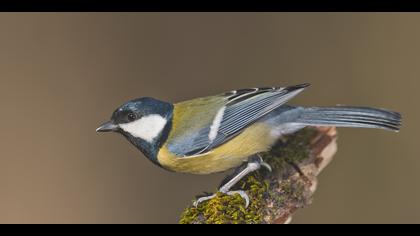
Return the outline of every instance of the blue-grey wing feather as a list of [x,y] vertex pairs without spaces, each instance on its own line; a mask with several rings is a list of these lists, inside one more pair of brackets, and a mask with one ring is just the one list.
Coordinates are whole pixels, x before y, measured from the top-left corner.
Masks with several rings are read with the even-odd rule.
[[226,107],[225,116],[221,122],[218,134],[211,144],[207,148],[203,150],[203,152],[208,151],[224,143],[239,134],[248,126],[254,123],[266,115],[287,102],[304,88],[306,85],[296,86],[284,88],[280,88],[262,89],[265,91],[240,102],[231,105],[228,103]]
[[[249,115],[252,111],[260,108],[267,103],[263,98],[269,97],[267,93],[275,90],[279,90],[279,88],[255,88],[251,89],[243,89],[229,92],[224,94],[225,98],[225,103],[224,105],[225,109],[223,119],[220,124],[219,130],[214,140],[210,140],[209,135],[212,123],[210,123],[199,132],[199,135],[195,135],[193,142],[190,142],[187,148],[190,151],[181,153],[185,156],[196,155],[207,151],[214,147],[214,144],[221,144],[228,139],[233,130],[236,130],[249,120]],[[236,124],[236,128],[232,126]]]
[[181,156],[189,156],[207,152],[216,147],[221,145],[242,132],[246,127],[254,123],[267,114],[284,104],[304,89],[304,88],[309,85],[306,84],[283,88],[265,88],[245,89],[233,91],[224,94],[225,98],[225,108],[224,113],[215,137],[212,141],[209,137],[212,123],[209,123],[198,132],[191,136],[184,142],[177,142],[178,144],[183,143],[181,146],[173,147],[171,151],[173,151]]

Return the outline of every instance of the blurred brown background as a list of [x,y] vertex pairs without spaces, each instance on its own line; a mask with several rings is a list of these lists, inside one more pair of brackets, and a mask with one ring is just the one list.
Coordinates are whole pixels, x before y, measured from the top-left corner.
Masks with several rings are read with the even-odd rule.
[[308,82],[313,85],[291,103],[303,105],[328,105],[341,104],[383,107],[399,111],[404,115],[403,129],[399,134],[379,130],[339,129],[339,151],[334,161],[321,176],[319,189],[312,205],[295,215],[294,223],[420,223],[420,158],[418,154],[419,111],[420,39],[420,14],[403,13],[128,13],[9,13],[1,13],[0,18],[0,70],[1,138],[0,165],[0,223],[176,223],[180,212],[191,200],[194,195],[205,190],[212,192],[224,175],[196,176],[166,172],[153,165],[122,137],[116,134],[96,134],[95,128],[110,117],[112,110],[127,100],[141,96],[150,96],[171,101],[177,101],[239,88],[259,86],[281,86]]

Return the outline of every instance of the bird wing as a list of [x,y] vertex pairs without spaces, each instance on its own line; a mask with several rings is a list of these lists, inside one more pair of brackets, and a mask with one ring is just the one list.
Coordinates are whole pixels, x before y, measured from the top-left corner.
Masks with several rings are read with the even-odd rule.
[[170,151],[181,157],[201,154],[210,151],[214,148],[221,145],[241,133],[245,128],[288,101],[310,84],[302,84],[300,85],[285,87],[261,88],[244,89],[231,91],[220,95],[196,99],[176,104],[175,105],[173,120],[172,134],[168,137],[167,146]]

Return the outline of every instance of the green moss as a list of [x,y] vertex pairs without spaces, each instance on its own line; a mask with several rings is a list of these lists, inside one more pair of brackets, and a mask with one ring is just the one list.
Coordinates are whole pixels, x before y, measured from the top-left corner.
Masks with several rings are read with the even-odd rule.
[[[189,207],[185,209],[181,216],[180,223],[185,224],[204,223],[209,224],[241,224],[264,223],[264,216],[275,213],[266,212],[262,212],[266,204],[272,204],[280,207],[291,201],[302,201],[304,188],[302,183],[285,180],[280,182],[276,179],[271,178],[262,172],[252,173],[239,182],[235,189],[242,189],[246,191],[250,199],[250,205],[246,209],[244,199],[239,195],[229,196],[221,193],[217,193],[216,197],[212,199],[199,204],[197,208],[193,207]],[[306,128],[292,135],[286,137],[275,145],[272,151],[267,153],[262,154],[265,161],[270,164],[275,172],[282,171],[290,167],[289,163],[297,163],[303,160],[309,156],[309,142],[316,132],[312,129]],[[277,190],[280,189],[280,194]]]
[[247,192],[250,199],[250,205],[246,209],[244,199],[239,195],[229,196],[218,192],[215,198],[200,204],[197,208],[191,207],[186,209],[181,217],[180,224],[189,224],[196,223],[198,219],[201,222],[209,224],[239,224],[246,223],[250,224],[255,223],[259,223],[262,221],[260,209],[262,209],[263,202],[260,200],[264,198],[264,194],[268,192],[268,183],[261,178],[258,173],[255,175],[250,176],[241,182],[243,189],[247,189]]

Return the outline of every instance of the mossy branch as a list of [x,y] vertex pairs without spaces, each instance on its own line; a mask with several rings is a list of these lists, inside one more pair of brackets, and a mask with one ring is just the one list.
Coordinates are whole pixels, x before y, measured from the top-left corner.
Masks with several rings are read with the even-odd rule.
[[317,128],[306,128],[292,135],[285,137],[276,144],[271,152],[263,154],[264,160],[272,166],[273,172],[267,173],[264,169],[251,174],[238,183],[234,189],[240,189],[245,190],[250,198],[250,205],[246,209],[244,200],[238,195],[230,196],[219,193],[215,198],[202,203],[196,208],[192,206],[185,209],[180,218],[180,224],[200,224],[265,223],[285,224],[290,222],[295,211],[310,204],[317,187],[317,176],[331,161],[337,149],[336,141],[337,137],[336,129],[332,127],[319,127]]

